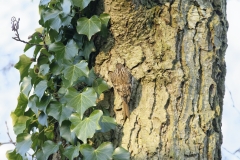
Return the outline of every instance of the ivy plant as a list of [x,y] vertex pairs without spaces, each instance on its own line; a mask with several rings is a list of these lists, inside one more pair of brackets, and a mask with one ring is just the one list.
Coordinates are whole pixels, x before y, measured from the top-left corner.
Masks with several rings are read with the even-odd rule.
[[110,17],[108,14],[104,13],[97,15],[94,14],[94,9],[91,0],[40,0],[39,9],[40,18],[39,23],[42,27],[37,29],[30,37],[28,42],[21,40],[18,31],[20,19],[12,18],[12,29],[17,36],[12,39],[26,43],[24,52],[33,47],[33,51],[32,58],[22,54],[19,60],[15,67],[20,73],[20,92],[16,109],[11,114],[14,131],[17,137],[15,150],[8,151],[6,155],[8,159],[13,160],[27,159],[29,157],[28,150],[33,150],[32,158],[42,160],[53,159],[54,156],[58,156],[62,159],[69,159],[102,160],[109,159],[122,160],[131,158],[129,152],[122,147],[114,148],[112,142],[104,142],[97,146],[92,143],[91,138],[98,132],[107,132],[116,128],[116,120],[96,107],[96,101],[103,92],[109,89],[105,81],[95,75],[94,69],[90,64],[90,59],[91,53],[96,51],[94,43],[94,37],[99,36],[106,35],[106,30]]

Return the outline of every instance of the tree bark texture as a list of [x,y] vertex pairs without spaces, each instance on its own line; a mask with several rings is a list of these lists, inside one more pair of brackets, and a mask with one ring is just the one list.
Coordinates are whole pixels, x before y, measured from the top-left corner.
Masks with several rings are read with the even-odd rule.
[[122,112],[122,101],[117,92],[112,90],[104,94],[98,106],[104,107],[110,110],[111,115],[115,116],[118,124],[117,129],[104,138],[113,141],[116,146],[122,146],[128,150],[131,154],[131,159],[141,160],[142,159],[159,159],[163,160],[176,159],[182,160],[209,159],[221,159],[221,146],[222,142],[221,123],[224,92],[224,85],[226,70],[224,57],[227,46],[227,42],[226,35],[228,24],[226,20],[226,0],[139,0],[130,1],[124,0],[105,0],[100,2],[103,10],[111,15],[110,26],[111,33],[106,42],[102,43],[95,61],[95,70],[102,77],[112,86],[109,75],[109,71],[114,71],[116,63],[122,63],[127,67],[133,76],[132,93],[131,99],[129,104],[130,110],[130,118],[124,122]]

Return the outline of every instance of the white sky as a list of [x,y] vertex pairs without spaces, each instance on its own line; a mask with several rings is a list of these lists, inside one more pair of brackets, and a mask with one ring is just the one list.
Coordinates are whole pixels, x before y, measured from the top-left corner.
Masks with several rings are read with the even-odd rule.
[[[30,0],[0,0],[0,36],[1,34],[0,43],[0,142],[8,142],[9,140],[5,123],[7,121],[11,136],[15,141],[15,138],[12,127],[12,121],[10,117],[10,113],[14,110],[17,104],[17,99],[19,92],[19,72],[15,68],[10,66],[18,62],[19,57],[23,52],[24,44],[13,40],[12,37],[15,36],[11,29],[11,17],[16,15],[16,18],[20,18],[20,25],[19,34],[22,39],[27,40],[28,36],[34,32],[34,29],[38,27],[38,22],[39,18],[38,13],[38,6],[39,0],[34,0],[33,2]],[[10,144],[11,145],[6,145],[0,146],[0,160],[6,160],[5,155],[6,151],[14,148],[14,146]]]
[[[0,142],[8,142],[9,140],[5,124],[7,120],[11,136],[15,141],[15,137],[12,130],[12,125],[10,115],[11,111],[15,109],[17,103],[17,99],[19,91],[19,72],[11,66],[15,64],[18,61],[19,55],[23,54],[24,44],[14,41],[11,37],[15,36],[11,29],[11,17],[16,15],[16,18],[21,18],[20,23],[20,28],[19,32],[21,38],[27,40],[27,37],[33,33],[34,29],[38,27],[38,6],[39,0],[34,0],[32,3],[31,0],[0,0],[0,36],[1,34],[0,43],[0,121]],[[226,55],[227,70],[226,85],[227,87],[224,101],[224,105],[222,127],[223,136],[222,155],[222,160],[240,160],[240,153],[236,152],[240,147],[240,98],[238,98],[240,94],[240,76],[239,72],[240,66],[240,6],[240,0],[228,0],[227,7],[227,16],[229,24],[228,37],[228,47]],[[4,145],[0,147],[0,159],[5,160],[5,154],[7,150],[15,148],[13,145]],[[231,91],[233,100],[231,98],[229,91]],[[31,50],[28,54],[31,55]]]

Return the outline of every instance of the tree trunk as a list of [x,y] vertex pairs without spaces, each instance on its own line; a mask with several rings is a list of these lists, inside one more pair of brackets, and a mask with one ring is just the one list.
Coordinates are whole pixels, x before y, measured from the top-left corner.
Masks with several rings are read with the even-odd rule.
[[106,42],[102,42],[100,53],[96,56],[95,67],[96,72],[106,80],[111,87],[112,85],[108,72],[114,70],[117,62],[125,65],[129,70],[133,77],[132,94],[130,102],[130,118],[124,122],[122,111],[122,101],[117,92],[112,90],[104,95],[104,100],[98,105],[108,108],[111,114],[115,116],[118,124],[117,129],[113,132],[106,139],[114,142],[115,146],[121,146],[128,150],[131,154],[131,159],[141,160],[142,159],[177,159],[181,160],[196,159],[221,159],[221,146],[222,142],[221,123],[224,92],[224,85],[226,70],[224,57],[227,46],[226,34],[228,25],[226,19],[226,0],[198,0],[194,1],[188,0],[147,0],[135,1],[112,0],[105,0],[98,3],[104,4],[100,8],[111,15],[110,29],[111,33]]

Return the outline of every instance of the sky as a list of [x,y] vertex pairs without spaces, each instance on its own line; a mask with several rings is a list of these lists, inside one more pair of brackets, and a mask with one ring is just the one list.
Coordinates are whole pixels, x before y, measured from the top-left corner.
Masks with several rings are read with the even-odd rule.
[[[38,6],[39,0],[7,0],[0,0],[0,36],[1,34],[0,43],[0,142],[8,142],[9,138],[7,135],[7,129],[5,123],[7,121],[8,126],[11,137],[15,142],[15,136],[13,132],[10,114],[15,108],[17,104],[17,99],[19,92],[19,72],[13,67],[18,61],[19,57],[23,52],[24,44],[13,40],[14,33],[11,30],[11,17],[16,15],[16,18],[20,18],[20,27],[19,31],[21,39],[27,40],[28,36],[34,32],[34,29],[39,27],[38,24],[39,17],[38,12]],[[227,66],[227,73],[225,85],[226,85],[226,91],[224,101],[222,125],[223,140],[222,149],[222,160],[240,160],[240,142],[240,98],[238,98],[240,94],[240,37],[240,0],[227,0],[227,18],[229,23],[228,36],[228,47],[225,58]],[[14,148],[13,144],[0,146],[0,154],[1,160],[6,160],[5,155],[6,151]],[[26,54],[30,56],[33,50],[29,50]]]

